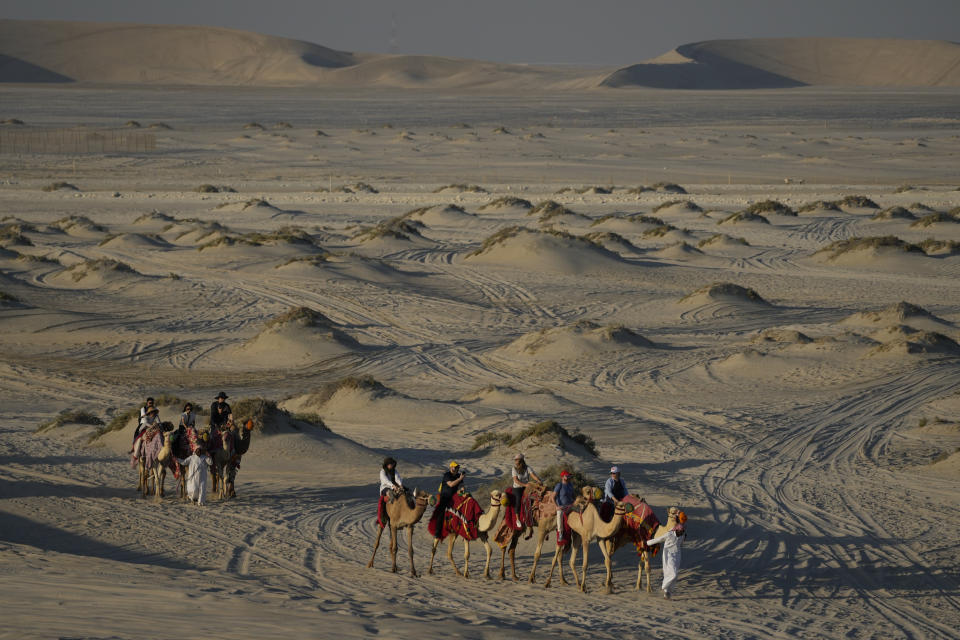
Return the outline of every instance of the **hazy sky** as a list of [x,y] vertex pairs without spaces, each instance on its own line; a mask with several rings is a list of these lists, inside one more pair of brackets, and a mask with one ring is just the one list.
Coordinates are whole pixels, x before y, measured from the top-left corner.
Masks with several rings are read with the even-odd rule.
[[717,38],[812,36],[890,37],[960,41],[960,0],[340,0],[0,0],[0,18],[112,21],[223,26],[295,38],[346,51],[437,55],[509,62],[562,63],[617,65],[633,63],[660,54],[684,43]]

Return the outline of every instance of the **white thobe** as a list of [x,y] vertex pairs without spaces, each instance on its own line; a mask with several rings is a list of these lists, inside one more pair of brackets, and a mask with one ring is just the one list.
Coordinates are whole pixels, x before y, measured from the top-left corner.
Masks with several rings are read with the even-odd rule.
[[186,491],[191,500],[195,500],[198,504],[203,505],[207,496],[208,472],[211,460],[208,455],[199,456],[195,453],[184,459],[178,459],[178,462],[186,467]]
[[681,560],[681,541],[679,536],[672,530],[659,537],[647,540],[646,543],[649,547],[658,544],[662,544],[663,566],[663,575],[662,590],[669,594],[678,574]]

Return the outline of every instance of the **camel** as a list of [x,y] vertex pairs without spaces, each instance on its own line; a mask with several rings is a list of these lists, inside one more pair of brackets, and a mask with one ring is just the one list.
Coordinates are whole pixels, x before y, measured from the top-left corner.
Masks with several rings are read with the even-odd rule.
[[[501,508],[504,504],[504,496],[498,489],[490,492],[490,508],[478,517],[477,526],[479,532],[477,537],[484,545],[486,552],[486,559],[484,573],[484,577],[490,579],[489,569],[492,552],[492,548],[489,542],[489,536],[497,522]],[[448,536],[448,543],[447,556],[457,575],[461,575],[465,578],[469,577],[469,546],[471,540],[452,531]],[[457,566],[453,558],[453,550],[455,542],[459,536],[464,542],[464,569],[462,573]],[[436,551],[441,541],[441,538],[434,538],[432,549],[430,566],[427,573],[433,575],[433,563]]]
[[216,494],[218,498],[224,499],[229,495],[226,480],[227,468],[230,463],[233,456],[233,435],[231,431],[225,429],[216,436],[220,439],[220,446],[216,449],[210,452],[212,461],[210,469],[212,484],[212,492]]
[[[412,545],[414,525],[420,521],[427,507],[430,495],[415,488],[414,495],[416,505],[413,509],[408,505],[405,496],[401,496],[386,505],[386,510],[389,520],[391,538],[390,543],[390,549],[392,561],[392,572],[397,573],[397,538],[399,529],[409,528],[408,542],[411,576],[418,577],[414,566]],[[380,525],[377,535],[372,556],[367,566],[372,569],[385,525]]]
[[144,498],[152,494],[156,496],[158,502],[163,494],[163,481],[165,477],[165,470],[157,458],[163,447],[164,437],[158,427],[150,439],[146,441],[148,434],[144,434],[138,441],[135,450],[136,462],[138,470],[138,490]]
[[[570,565],[582,593],[586,591],[585,584],[589,545],[593,539],[606,540],[616,535],[621,527],[626,510],[624,503],[616,502],[613,518],[608,522],[603,522],[595,505],[594,500],[599,491],[591,487],[584,487],[574,504],[574,508],[569,515],[568,524],[578,539],[583,553],[582,576],[578,575],[575,564],[577,553],[577,548],[576,544],[571,544],[571,552]],[[562,555],[563,547],[558,547],[552,562],[550,574],[545,584],[546,589],[550,586],[554,569]],[[601,549],[604,553],[609,576],[610,568],[610,559],[602,544]],[[608,583],[608,592],[610,587]]]
[[[529,582],[534,584],[536,567],[541,554],[543,545],[548,535],[556,530],[556,509],[548,510],[537,521],[535,528],[537,536],[537,544],[534,556],[533,567],[530,574]],[[524,530],[518,530],[511,527],[511,536],[508,544],[501,547],[502,555],[499,576],[501,580],[505,579],[505,561],[508,550],[510,555],[512,577],[514,581],[518,581],[519,577],[516,572],[515,555],[515,549]],[[545,487],[541,484],[532,481],[528,486],[534,491],[542,494],[542,500],[553,505],[553,491],[544,492]],[[561,566],[560,572],[563,583],[567,584]]]
[[[634,545],[634,535],[623,525],[614,537],[603,539],[599,539],[598,543],[605,557],[607,576],[605,585],[609,594],[613,590],[611,556],[621,547]],[[652,554],[650,548],[643,548],[640,552],[638,562],[638,571],[635,591],[641,590],[642,576],[646,572],[647,593],[651,593],[650,572],[650,558]],[[668,518],[668,529],[664,530],[663,524],[655,531],[664,532],[676,525],[676,508],[671,508]],[[649,514],[650,507],[646,504],[644,499],[637,497],[641,505],[633,506],[634,512],[638,509],[646,509]],[[646,539],[655,537],[661,533],[651,532]]]

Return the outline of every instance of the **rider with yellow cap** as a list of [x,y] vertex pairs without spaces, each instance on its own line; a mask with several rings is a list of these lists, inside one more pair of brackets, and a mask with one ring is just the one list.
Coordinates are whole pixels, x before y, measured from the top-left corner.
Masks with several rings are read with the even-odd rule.
[[447,508],[452,502],[453,497],[462,485],[465,478],[465,473],[460,470],[460,465],[456,462],[451,462],[447,470],[443,475],[440,487],[440,493],[437,505],[431,517],[431,525],[433,529],[435,537],[439,538],[441,533],[444,515]]

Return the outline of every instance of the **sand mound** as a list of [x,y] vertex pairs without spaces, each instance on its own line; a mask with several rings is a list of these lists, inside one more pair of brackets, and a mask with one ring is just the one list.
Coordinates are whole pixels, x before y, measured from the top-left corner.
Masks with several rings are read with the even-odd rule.
[[500,354],[545,360],[575,359],[587,355],[593,355],[632,348],[649,348],[654,344],[642,336],[622,326],[602,326],[589,321],[580,321],[572,325],[547,329],[527,334],[497,349]]
[[771,328],[763,331],[753,338],[753,342],[760,343],[775,343],[798,344],[808,344],[814,341],[810,337],[797,330],[792,330]]
[[731,214],[717,222],[718,225],[728,225],[751,224],[769,224],[769,220],[764,216],[757,213],[747,211],[744,211]]
[[599,231],[583,235],[582,237],[590,241],[600,245],[612,252],[620,254],[635,254],[640,253],[640,249],[635,246],[628,240],[622,236],[616,233],[607,231]]
[[360,350],[362,346],[321,313],[305,307],[299,307],[271,320],[259,334],[238,348],[231,350],[230,356],[249,365],[264,368],[278,368],[302,365]]
[[960,45],[951,42],[889,39],[823,38],[783,38],[772,39],[713,40],[685,45],[655,59],[620,69],[603,79],[601,86],[614,87],[640,86],[675,89],[736,89],[790,87],[806,85],[875,86],[960,86]]
[[325,70],[356,64],[358,58],[352,55],[305,42],[241,31],[209,27],[177,26],[111,23],[1,20],[0,25],[1,60],[0,82],[79,82],[157,84],[245,85],[293,85],[316,82]]
[[745,238],[732,237],[726,234],[715,234],[697,243],[697,247],[701,249],[709,247],[716,250],[738,250],[751,247]]
[[696,248],[685,242],[678,242],[652,252],[655,256],[669,259],[684,260],[704,256],[704,252]]
[[587,239],[554,230],[539,231],[518,227],[510,227],[500,231],[486,239],[481,247],[467,256],[466,261],[572,274],[624,269],[628,266],[618,255]]
[[902,327],[894,327],[884,332],[888,338],[872,351],[876,354],[895,354],[899,355],[910,354],[952,356],[960,356],[960,346],[952,339],[937,332],[919,331]]
[[100,242],[98,245],[114,249],[139,250],[161,250],[171,248],[171,244],[161,237],[153,234],[127,233],[120,234],[109,236]]
[[693,306],[717,303],[728,303],[761,307],[766,307],[770,305],[755,290],[730,283],[712,283],[680,299],[679,304]]
[[855,313],[840,321],[841,325],[871,328],[905,325],[919,330],[930,331],[942,331],[954,329],[954,325],[940,318],[919,306],[902,301],[878,311]]
[[477,216],[467,212],[461,207],[452,204],[429,207],[422,207],[408,212],[402,216],[403,219],[414,220],[418,220],[429,226],[434,226],[459,227],[477,220]]
[[71,215],[60,219],[52,223],[48,226],[48,230],[53,231],[59,231],[75,237],[84,238],[95,238],[107,233],[107,229],[84,216]]
[[350,377],[331,383],[318,391],[291,398],[281,405],[292,411],[316,412],[331,424],[358,426],[407,430],[414,427],[448,427],[471,417],[472,413],[453,404],[409,397],[388,388],[370,377]]
[[597,457],[596,443],[588,436],[576,431],[570,431],[553,420],[544,420],[529,425],[515,432],[489,431],[479,434],[475,438],[472,450],[479,450],[505,458],[509,458],[508,452],[514,453],[521,452],[530,460],[548,460],[552,462],[563,461],[564,464],[591,462]]
[[575,405],[545,388],[531,392],[525,392],[509,386],[491,385],[477,391],[467,394],[460,398],[461,403],[471,403],[524,412],[537,412],[542,413],[568,410]]
[[69,288],[94,288],[106,285],[128,283],[147,278],[126,263],[106,258],[92,260],[85,260],[50,276],[49,281],[59,286]]
[[870,218],[873,220],[905,220],[912,221],[916,219],[915,215],[909,210],[900,206],[894,206],[880,211]]
[[533,204],[528,200],[511,196],[504,196],[482,206],[478,209],[481,211],[528,210],[532,208]]
[[832,243],[813,254],[814,259],[824,263],[858,268],[880,268],[898,270],[918,270],[922,268],[918,260],[926,257],[924,250],[918,246],[904,241],[894,236],[884,236],[882,237],[854,237]]

